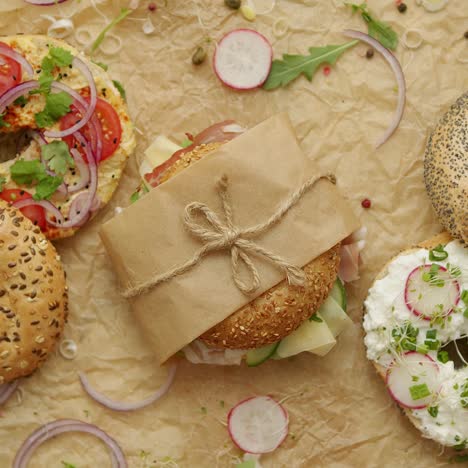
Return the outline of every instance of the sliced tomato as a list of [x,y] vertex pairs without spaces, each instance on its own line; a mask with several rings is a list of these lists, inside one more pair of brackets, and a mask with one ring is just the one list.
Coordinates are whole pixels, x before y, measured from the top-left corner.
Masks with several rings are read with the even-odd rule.
[[[106,101],[98,98],[95,111],[102,129],[102,154],[101,161],[106,159],[113,155],[119,146],[121,140],[122,130],[119,116],[113,107]],[[71,127],[81,119],[81,114],[74,106],[70,112],[60,120],[60,128],[63,130]],[[66,142],[70,149],[76,147],[81,153],[86,162],[86,156],[77,143],[72,134],[62,139]],[[89,125],[84,125],[81,132],[89,142]]]
[[[4,94],[7,91],[21,82],[22,73],[22,69],[20,64],[14,60],[8,57],[4,56],[0,54],[0,95]],[[4,45],[8,47],[5,43]]]
[[[43,207],[36,205],[32,205],[20,209],[24,216],[25,216],[32,221],[34,225],[38,226],[42,231],[45,231],[47,227],[46,215],[45,210]],[[0,198],[8,202],[12,203],[23,200],[31,199],[33,197],[29,193],[23,190],[17,189],[4,189],[0,194]]]

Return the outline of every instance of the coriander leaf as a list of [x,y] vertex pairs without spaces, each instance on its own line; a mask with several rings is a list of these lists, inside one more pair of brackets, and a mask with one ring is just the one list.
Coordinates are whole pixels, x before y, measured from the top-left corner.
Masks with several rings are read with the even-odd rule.
[[49,55],[53,61],[55,66],[62,67],[68,66],[72,64],[74,57],[69,51],[59,47],[51,47],[49,51]]
[[18,105],[24,107],[27,103],[27,98],[26,100],[25,96],[19,96],[14,102],[15,105]]
[[7,122],[4,121],[4,118],[6,114],[6,112],[2,113],[4,114],[0,114],[0,128],[3,127],[10,127],[11,125]]
[[93,43],[91,49],[91,51],[93,54],[103,41],[107,33],[115,26],[127,17],[133,10],[127,8],[123,8],[118,16],[111,21],[101,32]]
[[6,178],[2,176],[0,176],[0,192],[2,192],[4,184],[6,183]]
[[44,167],[39,160],[25,161],[27,160],[17,160],[10,168],[11,176],[12,180],[18,184],[23,185],[31,185],[34,181],[38,182],[47,175]]
[[64,141],[59,141],[57,140],[50,143],[41,146],[41,153],[44,161],[48,161],[48,167],[58,175],[63,176],[67,171],[68,167],[74,167],[74,161],[70,154],[68,146]]
[[286,85],[303,73],[310,82],[318,67],[323,63],[334,64],[343,52],[357,44],[357,40],[338,45],[332,45],[321,47],[313,47],[309,48],[309,55],[296,55],[284,54],[282,60],[274,60],[272,66],[270,73],[263,87],[265,90],[271,90]]
[[58,92],[46,96],[46,104],[43,111],[36,114],[35,117],[36,122],[39,128],[44,128],[52,126],[59,118],[67,114],[70,110],[70,105],[72,104],[73,100],[70,95],[64,92]]
[[39,182],[36,187],[36,192],[33,196],[33,199],[38,200],[46,199],[50,198],[50,196],[54,194],[58,187],[62,184],[63,180],[61,177],[55,176],[46,175],[46,177],[42,178]]
[[370,12],[366,3],[365,2],[359,5],[346,3],[347,6],[351,6],[353,13],[360,11],[362,17],[368,25],[368,34],[380,42],[385,47],[392,50],[395,50],[398,44],[398,37],[395,31],[386,23],[375,19]]
[[120,94],[123,99],[126,100],[126,92],[122,84],[117,80],[112,80],[113,83],[115,87],[116,87]]

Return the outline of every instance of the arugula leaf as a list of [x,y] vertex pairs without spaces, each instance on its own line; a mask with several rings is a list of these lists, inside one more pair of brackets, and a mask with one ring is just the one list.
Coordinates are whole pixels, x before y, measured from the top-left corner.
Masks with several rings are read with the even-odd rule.
[[46,104],[43,111],[35,114],[35,119],[39,128],[51,127],[59,118],[67,114],[70,110],[70,106],[73,101],[72,97],[68,94],[64,92],[53,93],[46,96]]
[[7,122],[4,121],[4,118],[6,114],[6,112],[5,112],[1,114],[0,115],[0,128],[3,127],[10,127],[11,125]]
[[6,183],[6,178],[2,176],[0,176],[0,192],[2,192],[4,184]]
[[133,10],[127,8],[123,8],[118,16],[111,21],[101,32],[93,43],[91,49],[91,53],[94,53],[99,46],[100,46],[104,39],[107,33],[115,26],[126,18]]
[[10,167],[11,177],[17,184],[30,185],[37,181],[36,192],[33,197],[35,200],[48,199],[57,189],[63,181],[61,177],[55,176],[50,176],[46,171],[42,163],[38,160],[27,161],[23,160],[18,160]]
[[126,92],[122,84],[117,80],[112,80],[113,83],[115,87],[116,87],[120,94],[122,98],[126,101]]
[[300,74],[304,74],[310,82],[314,74],[319,66],[324,63],[335,64],[337,60],[343,52],[357,44],[358,40],[354,40],[340,45],[332,45],[321,47],[313,47],[309,48],[310,55],[296,55],[284,54],[282,60],[274,60],[272,66],[270,73],[267,80],[263,86],[264,89],[271,90],[287,84],[297,78]]
[[70,154],[68,146],[64,141],[59,141],[57,140],[50,143],[41,146],[41,153],[44,161],[48,161],[48,167],[58,175],[63,176],[67,171],[68,167],[74,167],[75,165],[74,161]]
[[351,6],[353,13],[360,12],[363,19],[368,25],[368,34],[380,42],[385,47],[392,50],[396,50],[398,43],[398,37],[395,31],[387,23],[378,20],[374,18],[368,9],[368,5],[364,2],[358,5],[357,4],[345,3],[346,6]]

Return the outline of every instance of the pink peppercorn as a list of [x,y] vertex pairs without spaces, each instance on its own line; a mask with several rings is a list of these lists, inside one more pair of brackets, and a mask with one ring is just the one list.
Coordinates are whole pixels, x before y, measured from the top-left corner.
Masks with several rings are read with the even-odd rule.
[[148,6],[148,10],[152,12],[156,11],[157,7],[157,6],[154,2],[150,2]]
[[367,198],[363,200],[362,200],[361,204],[363,208],[367,209],[371,207],[371,200]]
[[328,66],[325,66],[323,70],[324,75],[327,76],[330,74],[331,70],[332,69]]

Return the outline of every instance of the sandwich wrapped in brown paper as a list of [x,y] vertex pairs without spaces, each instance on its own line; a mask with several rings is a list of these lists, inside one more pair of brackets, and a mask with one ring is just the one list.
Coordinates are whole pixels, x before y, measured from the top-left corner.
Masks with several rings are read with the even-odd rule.
[[[101,235],[124,289],[149,280],[156,274],[161,274],[187,261],[200,247],[200,242],[184,229],[183,216],[186,205],[195,201],[204,203],[222,218],[222,209],[216,184],[224,174],[229,180],[228,190],[232,205],[235,225],[244,228],[266,221],[291,194],[309,180],[318,178],[323,172],[300,148],[289,120],[285,114],[279,114],[253,128],[186,169],[181,174],[158,187],[103,226]],[[285,278],[281,271],[260,258],[253,258],[261,280],[260,286],[254,293],[246,295],[239,290],[232,278],[231,257],[228,252],[222,251],[209,254],[190,270],[131,298],[134,313],[150,340],[160,364],[209,329]],[[353,232],[359,224],[351,209],[334,184],[321,178],[286,214],[282,220],[254,241],[293,265],[302,267]]]

